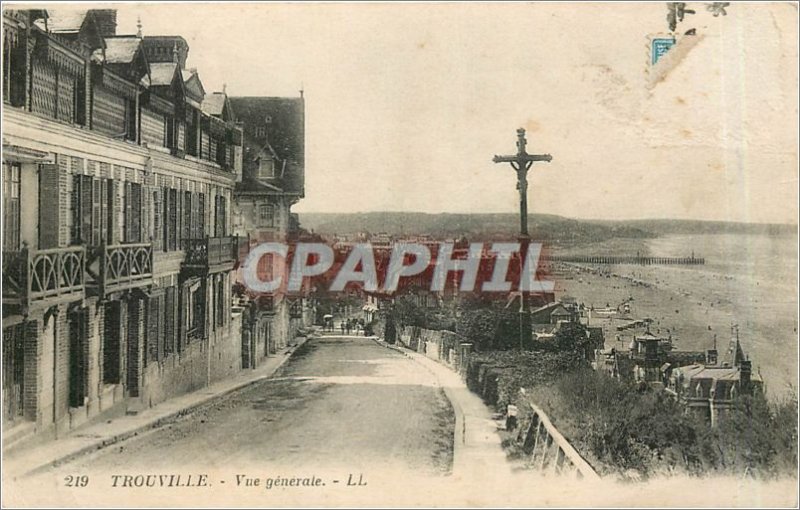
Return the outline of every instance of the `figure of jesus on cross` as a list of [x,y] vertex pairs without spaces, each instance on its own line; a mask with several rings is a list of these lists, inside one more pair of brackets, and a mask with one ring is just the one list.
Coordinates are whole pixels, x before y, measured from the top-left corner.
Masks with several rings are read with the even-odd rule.
[[[520,276],[523,271],[524,260],[526,260],[530,239],[527,222],[527,173],[534,162],[541,161],[551,162],[552,158],[550,154],[536,155],[527,154],[526,147],[525,129],[520,127],[517,131],[517,155],[503,156],[494,155],[493,163],[509,163],[517,174],[517,188],[519,192],[520,202],[520,249],[519,264]],[[519,316],[520,320],[519,335],[520,349],[524,349],[525,342],[531,338],[531,329],[529,309],[530,299],[526,297],[527,292],[520,290],[517,295],[520,299],[520,305]]]
[[512,167],[517,173],[517,188],[519,192],[520,200],[520,235],[522,239],[529,239],[527,223],[527,173],[534,162],[540,161],[551,162],[552,156],[548,154],[538,155],[531,155],[526,152],[525,128],[518,128],[517,133],[518,140],[516,144],[518,150],[516,155],[502,156],[495,155],[493,159],[493,163],[510,163]]

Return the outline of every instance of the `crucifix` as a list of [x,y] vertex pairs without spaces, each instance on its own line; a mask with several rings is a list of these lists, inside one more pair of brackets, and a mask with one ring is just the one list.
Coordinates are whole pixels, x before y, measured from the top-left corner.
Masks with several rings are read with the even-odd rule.
[[517,187],[520,197],[520,235],[522,239],[529,239],[527,224],[527,173],[534,162],[542,161],[549,162],[552,160],[552,156],[548,154],[538,155],[531,155],[526,152],[525,128],[519,128],[517,131],[517,148],[518,150],[516,155],[502,156],[495,155],[493,159],[493,163],[509,163],[517,174]]
[[[553,159],[550,154],[532,155],[527,153],[526,146],[525,129],[520,127],[517,131],[517,155],[503,156],[494,155],[493,163],[509,163],[517,174],[517,188],[520,198],[520,249],[519,266],[520,276],[522,278],[524,261],[527,256],[527,252],[530,239],[527,223],[527,172],[535,162],[542,161],[549,162]],[[524,348],[526,340],[531,338],[531,329],[529,311],[530,300],[525,297],[526,292],[519,290],[520,304],[520,322],[519,335],[520,349]]]

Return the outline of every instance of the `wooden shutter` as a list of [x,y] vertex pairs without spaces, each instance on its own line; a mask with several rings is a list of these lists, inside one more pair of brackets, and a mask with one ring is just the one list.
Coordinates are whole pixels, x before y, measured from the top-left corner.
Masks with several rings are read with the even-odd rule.
[[169,199],[169,206],[167,210],[167,216],[169,220],[170,250],[174,251],[177,250],[177,190],[173,189],[168,189]]
[[14,163],[10,164],[4,161],[2,164],[3,176],[3,250],[20,250],[20,217],[21,165]]
[[99,208],[100,214],[98,225],[100,230],[98,234],[98,243],[103,243],[111,244],[111,238],[108,234],[109,230],[109,202],[108,198],[109,194],[110,182],[107,178],[100,180],[95,180],[94,185],[98,188],[99,194],[96,198],[96,203],[94,207]]
[[151,297],[148,301],[147,328],[147,333],[145,337],[147,354],[146,359],[149,361],[154,362],[158,360],[159,343],[158,340],[158,330],[161,319],[159,316],[158,297]]
[[191,192],[186,191],[183,193],[182,216],[182,237],[185,239],[189,239],[193,237],[192,226],[193,202]]
[[199,194],[193,192],[191,202],[191,234],[194,239],[203,238],[199,230],[200,225],[199,218]]
[[170,287],[166,289],[164,300],[165,302],[165,339],[164,348],[165,356],[175,352],[177,332],[177,301],[175,297],[176,292],[174,287]]
[[25,106],[26,98],[26,73],[28,57],[26,50],[27,45],[24,41],[20,41],[17,45],[11,49],[10,76],[10,101],[12,106]]
[[118,193],[119,183],[111,179],[107,179],[107,196],[106,200],[107,206],[107,223],[106,242],[113,245],[119,242],[117,230],[118,213],[116,209],[116,200]]
[[158,319],[157,330],[157,358],[160,362],[164,359],[165,347],[165,297],[163,294],[156,298]]
[[158,190],[154,190],[152,194],[153,199],[152,202],[152,207],[154,227],[153,233],[154,249],[163,249],[162,242],[163,240],[161,218],[161,203]]
[[102,188],[101,183],[99,180],[89,177],[90,187],[89,185],[90,193],[91,227],[91,244],[96,246],[102,243],[102,226],[103,222],[102,213]]
[[214,195],[214,200],[213,219],[214,225],[213,232],[213,236],[215,237],[219,236],[219,223],[218,219],[219,219],[218,215],[219,209],[219,195]]
[[163,240],[163,247],[164,251],[170,251],[169,236],[169,232],[170,228],[169,221],[169,195],[168,188],[162,188],[162,218]]
[[217,211],[219,226],[219,237],[227,235],[227,208],[226,199],[224,196],[220,196],[219,210]]
[[131,242],[132,232],[132,183],[125,181],[124,188],[124,242]]
[[45,249],[58,247],[59,241],[60,214],[59,199],[59,166],[52,164],[41,164],[39,170],[39,249]]
[[142,236],[142,223],[141,219],[142,213],[142,186],[137,183],[131,183],[130,188],[131,196],[130,217],[131,215],[130,226],[131,237],[130,237],[129,241],[135,243],[141,242]]
[[198,209],[198,234],[199,232],[198,238],[204,238],[206,234],[205,233],[205,196],[202,192],[198,196],[199,200]]

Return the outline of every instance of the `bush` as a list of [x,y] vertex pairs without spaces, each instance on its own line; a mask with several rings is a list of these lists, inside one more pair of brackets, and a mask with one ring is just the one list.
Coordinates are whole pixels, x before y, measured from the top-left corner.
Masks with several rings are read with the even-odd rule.
[[585,364],[580,355],[572,352],[491,351],[493,352],[474,353],[470,356],[466,369],[466,380],[468,388],[483,397],[484,401],[502,411],[508,403],[514,403],[521,387],[527,388],[549,383],[564,373],[570,372]]
[[530,398],[545,410],[559,429],[580,453],[590,459],[598,471],[623,473],[631,468],[646,475],[680,472],[699,475],[714,471],[729,474],[766,477],[794,472],[797,460],[796,399],[770,405],[762,394],[737,398],[732,409],[721,418],[718,427],[713,428],[704,420],[687,415],[684,406],[664,391],[636,391],[631,383],[611,378],[588,369],[581,369],[559,378],[551,385],[534,388]]

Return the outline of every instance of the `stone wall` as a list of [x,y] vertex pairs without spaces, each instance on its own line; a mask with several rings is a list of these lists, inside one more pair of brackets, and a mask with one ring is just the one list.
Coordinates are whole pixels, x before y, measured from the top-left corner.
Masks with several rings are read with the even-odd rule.
[[463,355],[464,349],[460,347],[465,343],[460,336],[453,332],[444,330],[431,330],[413,326],[406,326],[398,331],[398,341],[402,346],[423,354],[432,359],[457,371],[462,363],[459,358]]

